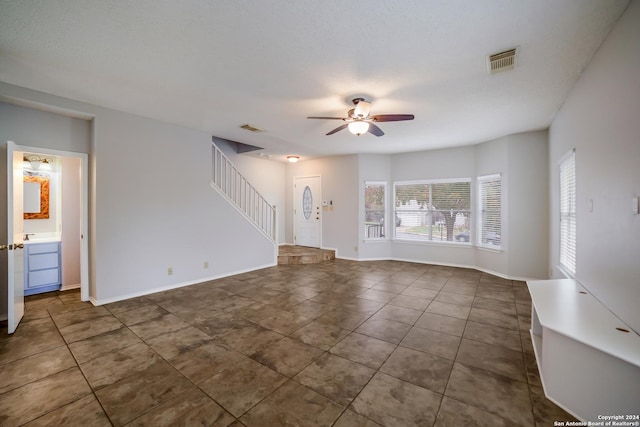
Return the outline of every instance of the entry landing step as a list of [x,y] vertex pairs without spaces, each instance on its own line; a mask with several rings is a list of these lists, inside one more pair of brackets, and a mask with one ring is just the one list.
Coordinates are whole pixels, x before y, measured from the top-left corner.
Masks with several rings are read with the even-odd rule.
[[335,259],[335,250],[322,249],[300,246],[284,245],[279,247],[278,264],[279,265],[314,264]]

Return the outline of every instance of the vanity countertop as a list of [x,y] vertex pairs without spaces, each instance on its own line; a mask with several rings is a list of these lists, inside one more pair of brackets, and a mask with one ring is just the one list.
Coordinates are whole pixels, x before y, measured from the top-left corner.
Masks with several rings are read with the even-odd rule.
[[24,240],[23,242],[25,245],[30,244],[45,243],[60,242],[61,240],[60,238],[56,237],[45,237],[41,238],[31,238],[28,240]]

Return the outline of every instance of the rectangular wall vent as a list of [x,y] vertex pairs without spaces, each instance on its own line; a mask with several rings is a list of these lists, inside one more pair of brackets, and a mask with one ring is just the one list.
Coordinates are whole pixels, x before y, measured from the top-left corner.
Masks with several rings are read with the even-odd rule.
[[489,74],[494,74],[499,72],[513,69],[515,66],[517,49],[516,48],[505,51],[487,56],[487,65]]

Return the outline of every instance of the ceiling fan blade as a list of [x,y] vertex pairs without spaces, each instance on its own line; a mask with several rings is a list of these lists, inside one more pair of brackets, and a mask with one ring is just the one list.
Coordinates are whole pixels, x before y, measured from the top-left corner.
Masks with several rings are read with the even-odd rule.
[[338,132],[346,128],[347,128],[348,124],[344,124],[326,134],[327,136]]
[[345,120],[345,118],[337,117],[317,117],[313,116],[315,117],[307,117],[307,119],[319,119],[336,120]]
[[412,120],[416,117],[412,114],[385,114],[381,115],[377,115],[371,116],[371,120],[378,122],[400,121],[411,120]]
[[384,133],[378,126],[373,123],[370,122],[369,125],[368,132],[378,137],[382,136],[385,134]]

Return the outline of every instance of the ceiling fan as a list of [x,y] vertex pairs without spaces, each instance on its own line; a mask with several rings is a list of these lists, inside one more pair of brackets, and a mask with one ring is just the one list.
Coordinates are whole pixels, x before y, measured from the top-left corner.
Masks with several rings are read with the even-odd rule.
[[340,120],[348,122],[327,133],[326,135],[332,135],[346,128],[352,133],[357,136],[367,132],[379,137],[385,134],[375,123],[380,122],[414,120],[414,114],[392,114],[370,115],[370,111],[371,103],[362,98],[356,98],[352,100],[355,108],[349,110],[346,118],[336,117],[306,117],[309,119],[317,119]]

